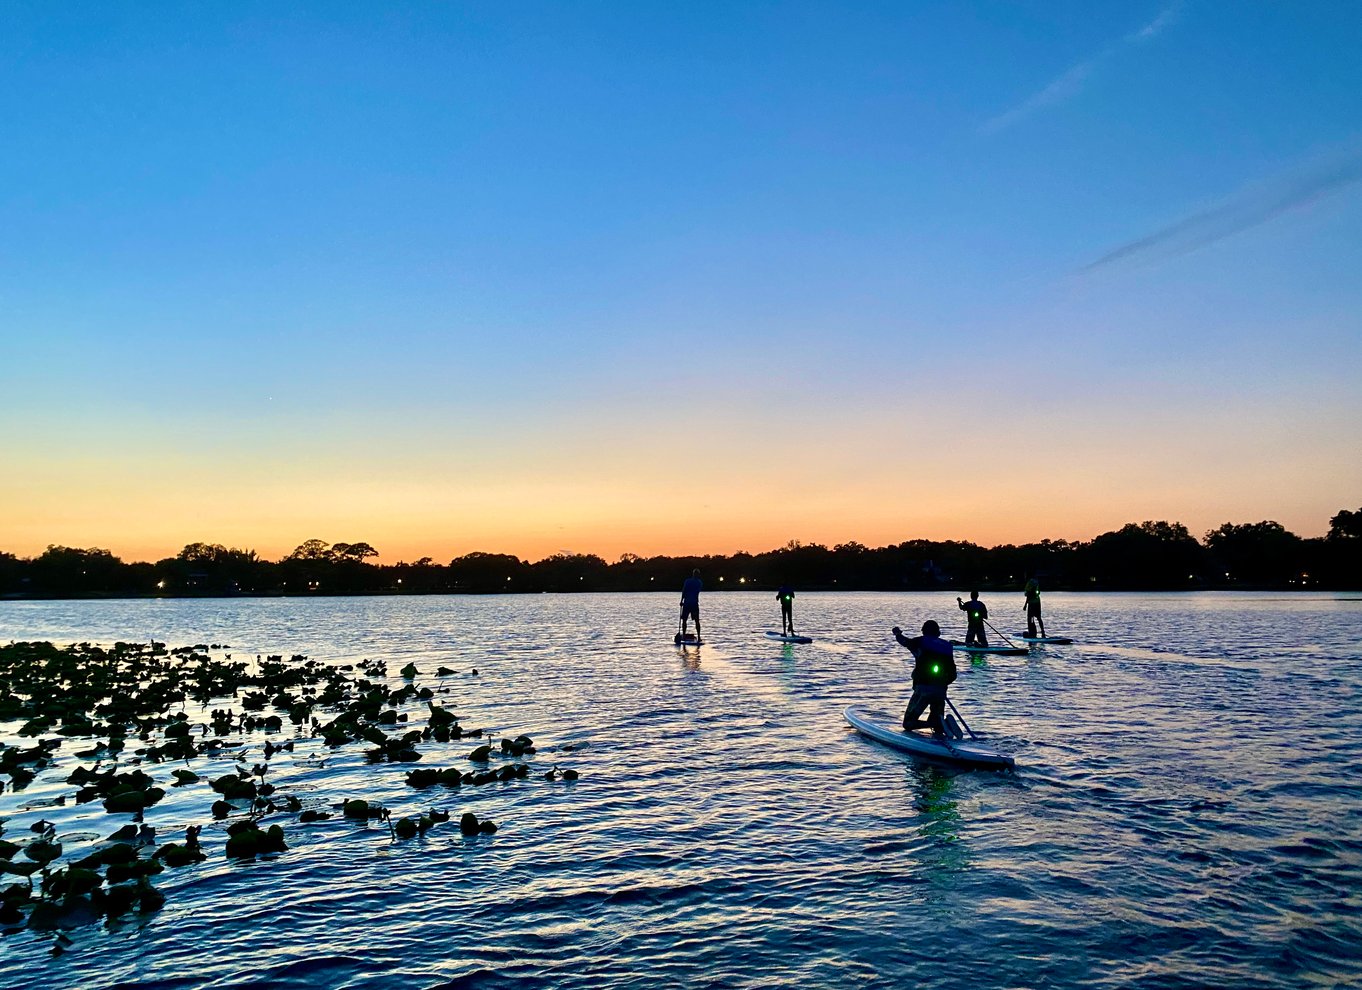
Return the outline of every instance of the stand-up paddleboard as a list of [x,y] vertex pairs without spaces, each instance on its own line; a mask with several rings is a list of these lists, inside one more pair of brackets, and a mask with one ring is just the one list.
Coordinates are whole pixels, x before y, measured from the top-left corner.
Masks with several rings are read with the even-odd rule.
[[809,644],[814,640],[810,637],[799,635],[786,635],[770,631],[766,631],[765,636],[773,640],[788,643]]
[[1032,636],[1026,633],[1015,634],[1015,638],[1019,639],[1025,642],[1035,644],[1071,645],[1073,642],[1072,638],[1059,637]]
[[674,638],[675,645],[679,647],[698,647],[705,644],[694,634],[688,633],[684,635],[677,633]]
[[861,706],[851,706],[844,710],[845,720],[861,734],[889,746],[914,755],[941,761],[982,767],[1009,768],[1014,766],[1014,758],[974,743],[937,738],[930,735],[904,731],[877,719]]
[[1028,654],[1028,650],[1020,647],[996,646],[989,646],[985,647],[965,645],[963,642],[952,640],[951,644],[954,649],[971,655],[991,655],[1014,656],[1024,656]]

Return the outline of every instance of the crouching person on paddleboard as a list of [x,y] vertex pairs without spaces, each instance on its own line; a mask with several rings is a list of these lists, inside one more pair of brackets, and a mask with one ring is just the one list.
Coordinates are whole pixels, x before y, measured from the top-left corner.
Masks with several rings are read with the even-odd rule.
[[[912,677],[914,689],[904,716],[903,727],[906,732],[922,727],[930,728],[936,737],[947,737],[944,721],[947,688],[957,677],[951,644],[941,638],[939,624],[933,620],[927,620],[922,627],[922,636],[912,638],[905,637],[899,627],[894,627],[892,631],[898,642],[913,654],[915,661]],[[928,718],[923,721],[920,717],[925,710],[929,710]]]

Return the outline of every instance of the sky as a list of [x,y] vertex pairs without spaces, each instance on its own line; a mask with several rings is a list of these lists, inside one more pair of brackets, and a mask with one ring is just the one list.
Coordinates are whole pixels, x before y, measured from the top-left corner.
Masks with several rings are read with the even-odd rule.
[[1322,535],[1336,511],[1362,505],[1362,5],[1276,2],[680,3],[9,3],[0,4],[0,550],[31,556],[50,544],[105,547],[126,559],[160,559],[197,540],[282,555],[308,538],[374,544],[384,561],[492,550],[534,559],[562,550],[603,555],[761,551],[791,541],[882,545],[920,537],[993,544],[1090,537],[1142,519],[1180,520],[1198,535],[1223,523],[1275,519],[1303,536]]

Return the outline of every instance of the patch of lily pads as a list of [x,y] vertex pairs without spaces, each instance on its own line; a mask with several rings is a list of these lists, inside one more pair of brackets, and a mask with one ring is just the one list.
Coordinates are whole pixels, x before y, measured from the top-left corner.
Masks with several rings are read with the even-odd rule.
[[[67,850],[52,823],[41,819],[15,839],[8,839],[0,816],[0,935],[25,930],[53,933],[52,953],[59,956],[73,944],[66,931],[96,922],[155,913],[166,899],[153,880],[166,870],[190,869],[210,858],[202,843],[206,826],[221,840],[221,855],[234,862],[274,858],[289,852],[288,831],[335,819],[381,828],[393,843],[417,839],[454,820],[454,812],[433,808],[418,814],[395,816],[380,802],[358,797],[328,805],[283,790],[271,777],[271,759],[309,738],[328,751],[359,745],[370,763],[417,763],[424,747],[486,737],[483,728],[464,728],[460,715],[436,702],[436,689],[415,683],[422,673],[413,662],[401,667],[395,688],[381,659],[336,667],[298,655],[237,660],[216,644],[167,649],[164,643],[65,646],[34,642],[0,645],[0,728],[17,725],[0,744],[0,795],[21,793],[43,772],[73,764],[63,781],[73,789],[26,807],[97,804],[107,813],[132,819],[92,846],[80,833],[66,833]],[[455,791],[530,779],[574,781],[578,773],[555,765],[540,774],[530,765],[537,752],[533,738],[522,734],[476,745],[463,767],[414,767],[405,774],[410,788]],[[172,789],[203,788],[203,824],[190,824],[176,841],[160,842],[146,816]],[[455,821],[462,837],[495,834],[499,825],[466,810]],[[234,771],[205,776],[186,765],[193,761],[231,760]],[[435,674],[444,682],[458,673],[442,665]]]

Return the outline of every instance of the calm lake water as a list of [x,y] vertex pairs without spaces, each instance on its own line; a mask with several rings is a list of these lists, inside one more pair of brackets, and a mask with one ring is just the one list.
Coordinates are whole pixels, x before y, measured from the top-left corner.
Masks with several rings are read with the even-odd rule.
[[[281,788],[331,799],[368,796],[403,814],[438,806],[495,818],[502,831],[466,840],[453,825],[405,843],[338,818],[305,827],[283,814],[290,851],[246,865],[225,860],[206,785],[177,789],[146,814],[163,835],[201,821],[209,861],[155,878],[169,899],[158,914],[75,930],[68,955],[50,957],[51,936],[22,933],[0,939],[0,986],[37,988],[194,987],[789,987],[1329,987],[1362,983],[1362,601],[1324,595],[1046,595],[1047,628],[1078,642],[961,666],[951,695],[974,730],[1017,759],[1016,772],[944,772],[851,734],[840,714],[852,702],[901,713],[910,669],[888,628],[916,629],[926,617],[964,634],[953,594],[802,594],[795,619],[814,645],[783,647],[760,636],[780,621],[772,594],[706,595],[706,647],[684,655],[672,646],[677,595],[646,595],[0,603],[0,640],[226,642],[236,657],[299,653],[337,663],[384,657],[392,674],[410,659],[429,677],[441,663],[459,671],[446,698],[471,725],[531,734],[542,748],[586,744],[573,752],[540,752],[534,767],[573,766],[583,775],[572,785],[535,780],[449,792],[408,789],[401,764],[366,765],[361,745],[330,752],[315,739],[272,761]],[[68,748],[25,792],[0,794],[7,836],[45,816],[62,834],[108,832],[127,820],[92,804],[24,809],[74,788],[61,782],[77,762]],[[1002,633],[1022,629],[1021,595],[984,595]],[[424,746],[424,766],[457,765],[471,745]]]

